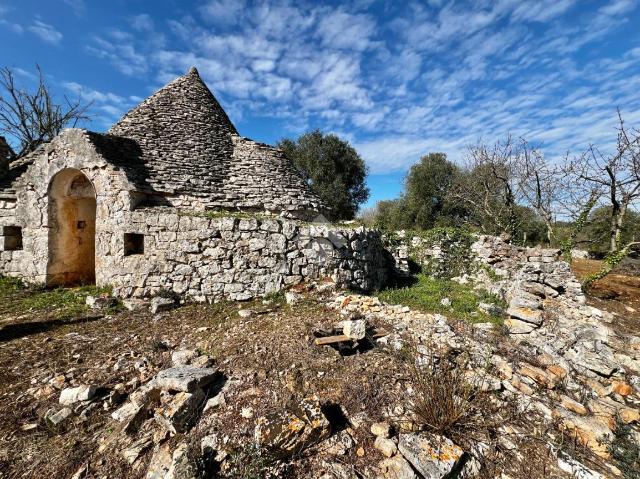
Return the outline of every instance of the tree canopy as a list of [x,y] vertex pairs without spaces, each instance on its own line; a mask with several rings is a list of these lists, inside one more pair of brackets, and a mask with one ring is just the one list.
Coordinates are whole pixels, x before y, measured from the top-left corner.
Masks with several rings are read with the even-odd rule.
[[404,191],[399,199],[380,202],[378,206],[378,222],[379,226],[390,229],[427,229],[437,226],[450,226],[459,224],[466,215],[465,209],[457,201],[451,201],[450,190],[459,179],[461,172],[457,166],[448,160],[444,153],[428,153],[412,166],[405,179],[405,186]]
[[367,168],[364,161],[353,147],[346,141],[333,134],[323,134],[319,129],[301,135],[297,140],[283,139],[277,145],[297,169],[311,188],[330,209],[329,220],[349,220],[354,218],[359,208],[369,197],[369,190],[366,185]]

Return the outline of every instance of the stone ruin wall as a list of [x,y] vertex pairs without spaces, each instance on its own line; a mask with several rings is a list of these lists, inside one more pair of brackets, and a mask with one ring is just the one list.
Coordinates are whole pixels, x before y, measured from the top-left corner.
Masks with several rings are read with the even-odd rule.
[[[115,294],[122,297],[138,297],[153,296],[163,290],[169,290],[197,301],[211,301],[220,299],[245,300],[264,295],[304,281],[329,278],[339,286],[368,291],[383,286],[386,275],[386,258],[379,232],[370,229],[308,224],[280,218],[248,218],[195,216],[151,209],[130,212],[124,230],[144,235],[144,254],[135,254],[121,258],[121,251],[110,251],[111,265],[104,269],[110,274],[103,276],[104,283],[113,285]],[[119,243],[106,239],[109,244]]]
[[4,236],[5,231],[5,227],[16,224],[16,201],[11,198],[4,198],[0,196],[0,271],[6,271],[2,266],[16,264],[16,259],[22,252],[8,249],[5,246],[8,239]]
[[[456,279],[462,282],[469,280],[482,284],[489,291],[503,298],[507,304],[506,313],[508,317],[506,324],[511,333],[529,333],[540,327],[544,320],[544,312],[550,300],[560,299],[567,304],[573,304],[577,307],[585,304],[586,299],[579,281],[572,272],[568,263],[562,260],[559,249],[531,248],[521,247],[510,244],[502,238],[486,235],[477,235],[470,252],[472,261],[489,268],[502,280],[497,281],[490,279],[482,268],[475,268],[477,271]],[[428,241],[418,236],[407,236],[400,232],[400,244],[390,248],[397,272],[404,275],[409,272],[409,251],[411,251],[421,265],[425,265],[430,261],[438,261],[441,255],[440,248],[436,245],[429,245]]]

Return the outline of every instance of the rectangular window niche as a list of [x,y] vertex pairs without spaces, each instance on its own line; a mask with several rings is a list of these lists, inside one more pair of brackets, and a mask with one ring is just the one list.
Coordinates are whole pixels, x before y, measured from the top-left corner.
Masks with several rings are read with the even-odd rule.
[[2,229],[2,250],[7,251],[14,251],[23,249],[22,237],[22,228],[18,226],[3,226]]
[[124,256],[139,255],[144,254],[144,235],[136,233],[124,233]]

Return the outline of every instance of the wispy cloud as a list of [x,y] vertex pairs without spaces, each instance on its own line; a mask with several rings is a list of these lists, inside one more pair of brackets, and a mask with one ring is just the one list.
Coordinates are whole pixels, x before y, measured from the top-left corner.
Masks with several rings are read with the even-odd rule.
[[36,35],[44,41],[51,44],[59,44],[63,38],[63,34],[51,25],[38,20],[36,20],[27,28],[30,32]]
[[69,6],[75,15],[80,17],[86,14],[87,8],[84,0],[63,0],[64,3]]
[[14,21],[11,20],[11,9],[7,6],[0,5],[0,28],[17,34],[21,34],[24,30],[22,26]]
[[157,87],[195,65],[234,119],[268,118],[280,121],[290,135],[315,126],[350,136],[375,173],[403,171],[427,151],[444,151],[454,159],[461,157],[466,147],[481,138],[491,142],[511,133],[543,144],[547,155],[558,156],[591,143],[614,140],[615,108],[620,105],[632,119],[640,115],[640,49],[629,40],[613,54],[606,44],[639,13],[640,0],[615,0],[587,7],[577,0],[542,0],[533,3],[514,0],[459,2],[373,2],[366,0],[348,4],[301,3],[285,0],[258,3],[230,0],[209,0],[198,10],[162,19],[142,15],[130,18],[127,27],[97,33],[88,50],[127,75],[148,75]]
[[132,97],[126,98],[111,92],[107,92],[99,91],[75,82],[62,82],[62,87],[75,97],[80,98],[85,104],[91,104],[90,113],[96,123],[103,129],[107,129],[120,118],[129,109],[141,100],[139,97]]
[[130,21],[131,25],[135,30],[142,31],[154,31],[154,23],[150,15],[146,14],[140,14],[132,17]]
[[112,30],[107,37],[95,37],[90,45],[86,47],[88,51],[98,57],[109,61],[117,70],[126,75],[138,75],[146,73],[148,69],[148,61],[145,55],[138,51],[133,41],[133,37],[127,33],[117,30]]

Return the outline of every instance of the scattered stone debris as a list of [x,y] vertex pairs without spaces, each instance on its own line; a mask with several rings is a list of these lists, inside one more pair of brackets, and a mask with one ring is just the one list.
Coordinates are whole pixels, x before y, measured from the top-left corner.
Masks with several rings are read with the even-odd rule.
[[97,296],[93,296],[91,295],[87,296],[85,301],[87,305],[92,309],[97,310],[104,310],[118,306],[118,299],[108,294]]
[[56,412],[50,411],[45,416],[45,421],[53,426],[58,426],[72,415],[73,411],[70,408],[66,407]]
[[151,299],[150,304],[150,310],[152,314],[156,314],[168,311],[176,307],[176,300],[173,298],[158,296]]
[[94,385],[83,385],[73,388],[63,389],[60,394],[59,403],[63,405],[72,405],[79,402],[84,401],[88,401],[94,398],[97,389]]
[[423,477],[441,478],[448,477],[455,477],[462,469],[467,459],[467,457],[463,450],[448,439],[442,436],[407,434],[401,434],[399,437],[398,448],[399,451]]
[[255,439],[258,444],[281,457],[287,457],[327,438],[331,431],[329,422],[323,414],[318,398],[306,398],[294,406],[283,411],[274,413],[266,417],[261,417],[256,420]]

